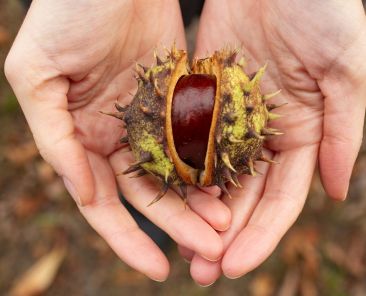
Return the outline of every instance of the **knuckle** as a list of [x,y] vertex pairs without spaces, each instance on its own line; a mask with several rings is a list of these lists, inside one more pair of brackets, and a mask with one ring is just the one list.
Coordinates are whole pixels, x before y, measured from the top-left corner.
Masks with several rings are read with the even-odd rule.
[[4,65],[4,70],[5,76],[9,82],[10,83],[14,82],[16,78],[18,72],[18,68],[19,68],[17,60],[13,57],[12,51],[11,50],[6,58]]

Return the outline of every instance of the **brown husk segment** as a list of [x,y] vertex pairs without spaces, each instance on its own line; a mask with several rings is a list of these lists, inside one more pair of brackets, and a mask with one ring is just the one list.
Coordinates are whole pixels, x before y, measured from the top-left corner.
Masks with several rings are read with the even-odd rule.
[[168,89],[166,98],[167,102],[166,107],[166,119],[165,123],[167,143],[172,160],[179,175],[185,183],[190,184],[196,184],[198,171],[197,169],[193,168],[182,161],[179,156],[175,147],[172,125],[172,109],[174,90],[177,83],[180,77],[188,74],[187,66],[188,68],[187,60],[187,56],[185,53],[179,60],[171,76],[171,80]]
[[204,186],[208,186],[213,184],[214,169],[215,157],[215,132],[219,115],[220,109],[221,99],[220,101],[221,93],[221,72],[219,64],[217,59],[213,58],[206,58],[208,59],[195,60],[192,66],[192,73],[207,74],[216,76],[216,87],[215,102],[213,112],[211,125],[209,138],[205,160],[205,171],[200,172],[199,181],[200,185]]

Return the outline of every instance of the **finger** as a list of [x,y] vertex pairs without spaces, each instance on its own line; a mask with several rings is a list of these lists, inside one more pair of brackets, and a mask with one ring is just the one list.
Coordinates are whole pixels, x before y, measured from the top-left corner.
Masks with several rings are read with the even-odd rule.
[[143,273],[153,280],[159,281],[163,281],[167,278],[169,271],[169,264],[165,256],[152,240],[140,229],[134,220],[119,200],[115,178],[107,159],[90,152],[88,154],[94,174],[95,186],[95,197],[92,202],[79,208],[81,212],[90,224],[107,242],[115,252],[122,260],[133,268]]
[[[223,231],[229,228],[231,220],[231,214],[229,209],[221,200],[217,198],[217,194],[218,190],[215,188],[209,189],[208,191],[204,191],[197,188],[191,187],[188,191],[188,203],[190,208],[215,229],[219,231]],[[213,194],[212,196],[211,191]]]
[[272,166],[269,171],[264,192],[262,198],[256,207],[247,224],[230,245],[227,250],[222,260],[222,269],[225,275],[230,278],[235,278],[239,277],[255,268],[260,264],[269,256],[284,234],[297,218],[302,209],[308,192],[316,161],[316,157],[318,149],[317,145],[300,147],[299,149],[281,152],[277,154],[275,159],[281,163],[276,166]]
[[186,262],[191,262],[192,259],[194,255],[194,252],[191,250],[180,245],[177,246],[178,250],[178,251],[182,257],[183,257]]
[[349,182],[354,164],[358,154],[362,141],[365,110],[365,103],[366,91],[362,96],[357,96],[357,90],[348,90],[340,89],[339,83],[332,83],[331,92],[330,96],[325,99],[324,121],[323,128],[323,138],[321,142],[319,158],[319,162],[322,181],[326,191],[330,197],[339,200],[344,200],[348,192]]
[[222,272],[221,269],[221,260],[215,262],[209,261],[196,254],[195,254],[192,259],[190,266],[190,272],[192,277],[197,284],[203,287],[207,287],[213,284],[220,276]]
[[215,186],[202,187],[198,186],[197,186],[201,191],[205,192],[210,195],[213,196],[217,197],[221,196],[221,192],[222,193],[220,188],[219,187],[215,185]]
[[30,66],[19,65],[17,60],[15,62],[13,57],[17,53],[12,53],[7,60],[6,69],[7,78],[12,86],[22,108],[30,127],[39,151],[43,157],[56,171],[62,177],[69,192],[79,205],[85,204],[90,202],[93,195],[93,181],[89,163],[84,149],[81,143],[76,138],[72,116],[67,109],[68,104],[66,96],[69,84],[66,78],[58,77],[54,70],[45,68],[36,73],[29,70],[20,76],[18,71]]
[[[269,165],[263,162],[256,162],[256,169],[264,174],[262,176],[253,177],[244,175],[239,177],[239,181],[243,186],[243,188],[237,188],[230,184],[227,186],[232,196],[232,199],[226,196],[222,199],[228,206],[232,214],[232,222],[230,228],[220,234],[224,244],[224,250],[226,250],[230,244],[247,223],[255,207],[259,201],[262,195],[266,179],[266,175],[268,171]],[[192,260],[191,265],[191,276],[199,285],[206,286],[211,284],[219,278],[222,272],[221,267],[221,261],[215,262],[210,262],[199,256],[195,255]],[[272,154],[268,153],[267,152],[268,158],[272,158]]]
[[[152,201],[159,191],[161,186],[157,180],[151,176],[146,176],[138,178],[131,178],[125,175],[121,175],[117,177],[118,183],[126,199],[139,211],[159,227],[169,234],[169,236],[179,244],[200,254],[209,260],[218,260],[222,254],[222,242],[219,236],[214,229],[188,207],[185,207],[183,203],[176,193],[169,189],[167,193],[160,201],[149,207],[147,205]],[[133,163],[133,158],[131,153],[127,153],[120,150],[111,155],[110,159],[113,169],[117,172],[127,169],[129,163]]]
[[[223,44],[228,44],[237,45],[238,41],[238,36],[232,29],[228,21],[217,22],[217,17],[229,15],[231,14],[228,10],[229,5],[224,2],[205,1],[205,3],[201,15],[196,39],[196,44],[194,56],[198,58],[203,58],[207,56],[207,54],[212,52],[217,49],[222,48]],[[216,30],[212,30],[213,27]],[[221,38],[217,38],[218,35]]]

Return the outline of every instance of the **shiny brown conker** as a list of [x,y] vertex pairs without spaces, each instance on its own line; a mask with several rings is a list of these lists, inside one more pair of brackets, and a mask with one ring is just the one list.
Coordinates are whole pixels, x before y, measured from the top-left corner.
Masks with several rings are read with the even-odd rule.
[[216,79],[214,75],[200,74],[192,74],[181,77],[176,85],[173,96],[172,113],[172,125],[175,147],[180,158],[189,165],[197,169],[204,169],[204,165],[210,128],[212,120],[212,116],[216,89]]

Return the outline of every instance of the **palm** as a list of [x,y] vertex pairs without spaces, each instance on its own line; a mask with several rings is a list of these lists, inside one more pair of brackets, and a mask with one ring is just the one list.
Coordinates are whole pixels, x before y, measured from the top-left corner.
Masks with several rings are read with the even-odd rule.
[[[254,268],[268,256],[284,233],[297,217],[304,203],[320,145],[320,162],[323,180],[328,192],[336,198],[344,198],[344,192],[354,160],[354,156],[346,157],[350,150],[357,150],[360,140],[364,110],[365,100],[353,100],[357,106],[350,106],[338,96],[347,96],[350,86],[359,91],[361,83],[360,79],[351,79],[350,85],[343,85],[342,76],[351,72],[352,66],[357,67],[356,59],[351,59],[355,44],[363,36],[365,20],[363,12],[360,8],[361,3],[355,3],[342,10],[342,4],[335,1],[288,1],[245,1],[238,0],[224,2],[206,1],[201,21],[197,42],[197,56],[218,49],[224,44],[241,46],[248,63],[247,69],[250,74],[267,62],[267,72],[262,83],[262,89],[264,93],[282,89],[281,94],[272,102],[289,104],[277,110],[285,117],[271,124],[283,131],[285,135],[271,139],[267,143],[279,165],[270,167],[258,164],[265,175],[257,178],[242,177],[245,190],[231,188],[232,195],[239,198],[225,201],[232,210],[233,224],[228,231],[222,234],[227,251],[220,266],[203,260],[196,255],[192,262],[192,275],[203,284],[211,282],[220,274],[221,268],[228,277],[236,277]],[[351,113],[355,118],[354,124],[349,124],[347,120]],[[346,9],[352,17],[343,17]],[[353,149],[345,147],[347,142]]]
[[[97,20],[93,19],[93,25],[89,29],[89,36],[82,30],[79,35],[75,32],[75,40],[68,45],[66,56],[75,64],[69,63],[64,70],[71,79],[70,86],[68,91],[69,109],[72,113],[79,138],[87,149],[106,156],[117,150],[119,137],[124,132],[119,121],[97,114],[98,110],[109,111],[117,100],[122,105],[128,104],[132,98],[130,94],[134,92],[137,84],[133,77],[133,71],[136,61],[148,65],[152,63],[152,50],[159,45],[169,45],[175,40],[184,48],[184,38],[181,23],[175,21],[180,15],[174,4],[171,10],[164,8],[159,5],[151,5],[137,1],[128,1],[110,9],[110,15],[104,15]],[[80,48],[74,50],[76,44],[84,44]],[[65,52],[55,60],[64,58]],[[82,67],[80,63],[81,57],[83,61]],[[91,16],[90,12],[85,14]]]

